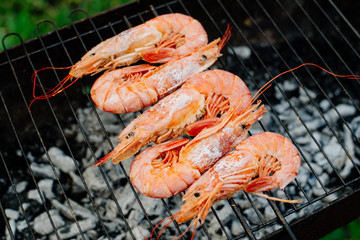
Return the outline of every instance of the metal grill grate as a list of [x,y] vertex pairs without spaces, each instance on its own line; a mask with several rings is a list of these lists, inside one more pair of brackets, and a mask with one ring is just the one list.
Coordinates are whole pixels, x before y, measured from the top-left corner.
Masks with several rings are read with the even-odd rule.
[[[85,175],[86,169],[104,153],[96,144],[93,136],[101,136],[108,151],[114,147],[112,140],[114,136],[103,113],[97,110],[92,102],[87,90],[97,77],[85,77],[58,96],[35,104],[28,110],[32,94],[31,74],[36,70],[48,66],[56,67],[72,65],[87,51],[101,41],[161,14],[176,12],[188,14],[199,20],[208,32],[210,40],[222,36],[228,23],[234,27],[231,38],[216,66],[234,73],[244,80],[253,93],[267,81],[279,73],[306,62],[314,62],[335,73],[342,74],[359,74],[359,20],[350,23],[350,3],[335,3],[331,0],[324,5],[316,1],[291,2],[278,0],[270,3],[258,1],[192,1],[180,0],[166,3],[165,1],[132,3],[91,18],[83,10],[75,10],[68,15],[72,26],[59,29],[50,21],[43,21],[36,26],[38,38],[24,44],[18,34],[8,34],[2,41],[5,51],[0,54],[0,72],[3,77],[0,92],[1,130],[3,137],[0,152],[2,165],[0,173],[2,196],[0,206],[4,222],[1,235],[10,239],[26,238],[35,239],[43,238],[64,239],[64,226],[59,226],[52,212],[57,202],[63,202],[70,213],[66,223],[76,229],[77,237],[81,239],[137,239],[141,237],[137,228],[151,230],[162,219],[174,213],[181,204],[181,196],[159,201],[162,207],[158,217],[150,213],[151,203],[137,193],[129,181],[127,164],[101,166],[95,170],[102,180],[104,189],[101,193],[94,190]],[[360,121],[354,122],[359,112],[359,81],[355,79],[342,79],[325,74],[310,66],[275,80],[274,86],[261,97],[269,111],[266,119],[260,121],[250,134],[260,131],[276,131],[290,138],[299,150],[303,163],[301,169],[306,172],[308,179],[297,179],[283,191],[270,191],[270,195],[281,196],[289,199],[302,197],[303,203],[296,205],[287,205],[271,201],[264,201],[271,213],[266,215],[257,198],[245,193],[238,193],[223,206],[214,205],[207,220],[194,236],[200,239],[244,239],[275,238],[307,239],[316,238],[359,215],[359,207],[355,206],[359,199],[359,146]],[[55,145],[73,160],[74,169],[72,174],[60,171],[50,150]],[[46,197],[40,175],[34,166],[51,167],[55,198]],[[45,86],[54,86],[65,76],[64,71],[48,71],[40,73],[38,81]],[[127,208],[129,204],[119,197],[125,188],[129,188],[133,196],[134,203],[141,214],[136,221],[129,221],[131,213]],[[328,147],[334,140],[342,157],[348,160],[349,175],[344,176],[337,159],[330,155]],[[52,230],[42,236],[35,228],[34,218],[43,211],[46,215]],[[90,208],[96,218],[90,230],[88,220],[78,211],[76,199]],[[117,221],[109,219],[99,198],[102,194],[110,197]],[[140,113],[116,115],[118,132]],[[314,116],[321,121],[320,129],[328,135],[328,141],[321,140],[308,116]],[[80,194],[69,189],[67,181],[74,181],[73,173],[77,175],[83,189]],[[187,226],[179,226],[175,221],[173,230],[164,233],[164,238],[180,235]],[[34,190],[40,199],[29,200],[29,195],[20,190],[20,184],[27,181],[25,191]],[[11,37],[19,38],[20,45],[11,49],[6,49],[6,39]],[[85,109],[97,125],[89,130],[89,124],[80,113]],[[41,36],[40,30],[43,25],[52,25],[54,32]],[[109,175],[110,170],[123,177],[117,182],[113,182]],[[20,217],[10,217],[7,209],[14,209],[20,212]],[[297,116],[297,128],[292,127],[295,122],[288,121],[287,114]],[[310,141],[317,152],[308,152],[304,146]],[[289,78],[296,87],[287,89],[284,83]],[[26,203],[37,200],[36,209],[30,209]],[[338,106],[352,106],[351,115]],[[243,55],[240,50],[251,51],[250,59]],[[111,231],[111,223],[122,225],[115,231]],[[284,99],[286,106],[281,109],[278,98]],[[86,18],[78,22],[72,20],[79,15]],[[319,165],[328,172],[327,179]],[[313,193],[310,188],[315,188],[322,193]],[[253,213],[254,220],[248,219],[249,213]],[[79,135],[71,135],[75,127]],[[314,159],[324,160],[319,164]],[[303,115],[309,111],[313,115]]]

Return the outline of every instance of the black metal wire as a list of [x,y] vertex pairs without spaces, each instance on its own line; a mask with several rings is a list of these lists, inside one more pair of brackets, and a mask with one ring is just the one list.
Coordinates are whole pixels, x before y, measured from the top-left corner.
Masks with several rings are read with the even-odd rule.
[[[13,231],[10,225],[5,212],[1,203],[1,200],[0,202],[0,210],[3,217],[5,221],[6,228],[11,239],[15,239]],[[0,156],[2,159],[4,163],[3,157],[0,151]],[[34,236],[33,239],[35,239]]]
[[[304,88],[298,78],[294,75],[294,77],[308,97],[312,105],[316,108],[317,112],[321,117],[329,128],[333,134],[337,139],[339,143],[342,147],[346,154],[352,162],[355,169],[359,172],[358,168],[354,162],[352,157],[337,135],[336,131],[331,123],[327,120],[322,112],[319,108],[315,103],[315,100],[311,97],[306,88]],[[359,143],[360,143],[359,139],[358,138],[351,128],[344,119],[342,115],[338,112],[335,106],[332,102],[328,96],[324,91],[323,87],[321,87],[318,83],[315,78],[308,69],[309,68],[305,68],[313,80],[314,82],[322,92],[327,100],[329,101],[332,107],[335,111],[344,124],[348,127],[347,128],[351,133],[355,140]],[[262,5],[261,2],[257,1],[258,3],[266,14],[268,18],[272,23],[294,54],[299,60],[300,62],[304,62],[303,61],[295,49],[294,49],[273,19]],[[273,45],[272,46],[273,48],[278,54],[284,63],[289,68],[290,68],[287,64],[286,62],[281,56]],[[333,169],[335,168],[332,165]]]
[[[51,104],[49,104],[50,109],[53,115],[59,130],[60,131],[67,148],[68,149],[77,171],[86,191],[91,202],[100,221],[100,223],[108,239],[110,239],[110,238],[102,220],[100,216],[100,214],[95,204],[95,202],[88,187],[82,174],[75,160],[75,158],[70,146],[65,136],[63,129],[60,124],[58,119]],[[50,63],[51,67],[54,67],[51,58],[45,45],[39,33],[38,28],[40,23],[36,25],[36,29],[38,37],[40,41],[48,59]],[[51,21],[45,21],[51,24],[53,28],[53,31],[56,32],[56,33],[59,38],[59,40],[62,44],[61,38],[56,28],[55,24]],[[67,102],[71,109],[73,114],[77,120],[75,112],[72,106],[66,93],[67,92],[64,92]],[[55,70],[54,72],[58,81],[60,82],[60,78]],[[42,84],[40,78],[41,77],[38,77],[40,84],[41,86]],[[34,72],[35,71],[35,67],[31,64],[33,68]],[[82,132],[85,137],[84,131],[82,131]],[[106,177],[105,179],[104,177],[105,181],[107,181]],[[79,128],[82,129],[81,125]]]
[[[17,34],[9,34],[4,37],[2,42],[3,46],[5,52],[12,71],[14,77],[20,91],[21,96],[27,109],[33,124],[42,146],[44,149],[46,153],[47,159],[48,159],[54,173],[60,185],[62,192],[64,193],[62,187],[55,170],[51,160],[46,150],[45,145],[38,130],[37,126],[33,117],[30,111],[24,95],[16,72],[11,59],[7,51],[4,41],[5,40],[7,36],[13,35],[17,36],[20,40],[26,56],[27,54],[26,49],[23,42],[21,37]],[[12,123],[11,117],[7,109],[7,105],[4,100],[3,98],[2,98],[4,106],[5,109],[9,118],[9,120],[13,128],[15,136],[19,144],[19,146],[25,159],[30,175],[33,180],[37,190],[42,203],[47,214],[51,224],[55,232],[57,238],[60,239],[60,238],[57,227],[56,227],[52,218],[46,206],[46,202],[44,197],[35,179],[34,175],[30,166],[27,161],[25,153],[22,148],[22,145],[17,134],[15,127]],[[67,195],[63,196],[67,199]]]

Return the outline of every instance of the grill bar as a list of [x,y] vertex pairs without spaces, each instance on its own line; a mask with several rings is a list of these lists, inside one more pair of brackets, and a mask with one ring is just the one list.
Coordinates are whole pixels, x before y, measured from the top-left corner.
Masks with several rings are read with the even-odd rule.
[[[317,107],[312,98],[305,88],[302,87],[306,94],[309,98],[310,100],[312,105],[316,108],[318,112],[331,130],[334,135],[343,148],[349,158],[352,160],[352,157],[351,157],[346,148],[341,141],[337,136],[334,129],[333,128],[325,118],[324,116],[318,107]],[[344,180],[340,177],[339,173],[334,166],[327,155],[314,137],[310,130],[308,130],[309,134],[311,135],[313,139],[321,150],[329,164],[330,164],[337,176],[339,178],[343,185],[345,184]],[[269,14],[261,4],[258,0],[257,2],[268,17],[268,18],[279,32],[286,42],[286,39],[277,26],[273,21]],[[286,67],[290,69],[289,65],[285,61],[280,54],[273,45],[271,45],[274,50],[283,62]],[[335,111],[337,112],[339,116],[343,121],[346,125],[345,121],[336,109],[335,105],[334,107]],[[302,120],[300,116],[300,121],[302,121],[303,125],[308,129],[305,123]],[[298,115],[299,115],[296,110],[296,109],[292,107],[297,116]],[[298,79],[292,71],[292,75],[294,76],[294,78],[298,80]],[[264,37],[265,39],[266,37],[263,31],[261,31]],[[295,56],[298,56],[295,51],[294,49],[294,52]],[[356,166],[353,161],[354,167],[358,170]],[[286,97],[284,93],[282,93],[284,97],[285,99]],[[298,81],[300,87],[301,85],[302,84]],[[290,43],[289,46],[291,47]],[[319,88],[321,89],[320,85]],[[314,80],[316,83],[315,79]],[[351,130],[350,131],[353,133]]]
[[[86,53],[90,49],[87,49],[74,23],[71,18],[73,14],[77,11],[83,12],[86,16],[100,40],[100,41],[104,41],[91,19],[87,14],[87,13],[82,10],[77,10],[70,13],[69,17],[73,26],[84,49]],[[104,135],[106,135],[107,140],[112,148],[114,148],[114,147],[104,127],[98,114],[97,113],[95,106],[92,102],[88,93],[86,93],[88,99],[92,106],[93,111],[97,117],[99,124],[101,124]],[[143,211],[144,215],[149,223],[150,227],[153,228],[154,226],[149,218],[147,213],[135,190],[131,184],[130,185],[131,187],[134,195],[136,199],[139,204],[142,211]],[[130,180],[121,162],[118,164],[121,168],[121,172],[125,175],[129,183],[131,181]],[[118,209],[120,209],[121,214],[128,227],[129,230],[132,231],[131,230],[127,223],[126,219],[122,212],[118,202],[115,198],[114,200],[117,205]],[[124,22],[126,22],[127,27],[131,29],[132,26],[130,22],[126,17],[127,16],[123,16]],[[117,34],[112,26],[114,24],[109,22],[108,26],[112,29],[113,35]],[[164,206],[167,210],[170,215],[171,215],[171,213],[168,207],[164,201],[162,200]],[[119,116],[120,122],[124,129],[125,127],[124,121],[121,118],[121,116]],[[175,222],[178,231],[180,235],[182,233],[178,226],[176,222]],[[112,189],[110,186],[109,190],[114,194]],[[131,231],[131,236],[135,239],[135,237]],[[85,89],[84,85],[82,83],[82,88]],[[157,236],[157,232],[154,232],[156,237]],[[71,64],[73,64],[72,61]],[[106,179],[105,176],[104,179]],[[96,157],[95,160],[96,162]]]
[[[318,84],[313,75],[308,71],[308,72],[318,87],[322,92],[323,94],[329,101],[332,107],[335,111],[339,117],[346,126],[347,128],[351,133],[355,140],[359,143],[360,143],[359,139],[351,128],[348,124],[344,119],[335,106],[329,98],[322,87]],[[346,153],[349,158],[352,162],[355,169],[360,173],[358,167],[357,167],[345,146],[342,144],[341,140],[337,137],[336,132],[329,122],[326,119],[321,111],[316,105],[313,100],[307,92],[308,97],[311,101],[313,106],[316,107],[316,108],[318,112],[329,127],[330,129],[337,138],[337,139]],[[355,101],[348,92],[341,84],[340,79],[336,78],[339,84],[341,85],[342,89],[346,94],[357,109],[360,110],[358,106],[355,102]],[[288,44],[291,48],[296,56],[299,60],[301,59],[295,50],[291,46],[288,42],[285,37],[281,32],[279,29],[279,31],[284,39]],[[293,21],[288,13],[286,13],[293,23],[295,24],[295,21]],[[286,11],[280,3],[278,2],[281,7],[282,7],[284,11]],[[306,37],[305,36],[302,31],[301,31],[304,37]],[[326,64],[325,60],[323,64]],[[354,52],[357,54],[356,50]],[[320,57],[321,57],[319,53],[318,55]],[[304,89],[307,93],[306,89],[302,88]],[[271,20],[270,16],[269,19]]]
[[336,11],[346,23],[351,29],[357,37],[358,38],[360,39],[360,34],[358,32],[345,16],[343,14],[332,0],[329,0],[329,2],[333,7]]
[[[15,67],[18,61],[25,61],[33,72],[39,65],[36,60],[39,55],[45,56],[49,66],[57,66],[56,57],[51,55],[55,49],[65,56],[61,63],[71,63],[79,58],[72,53],[73,45],[79,45],[79,56],[87,51],[96,43],[160,14],[172,12],[181,12],[196,17],[201,17],[211,36],[222,36],[226,22],[235,27],[232,35],[238,35],[254,56],[253,61],[258,62],[267,79],[277,75],[269,65],[261,50],[243,30],[242,23],[236,10],[245,14],[253,26],[253,30],[264,40],[276,60],[287,69],[302,63],[308,61],[287,37],[286,30],[271,13],[266,3],[257,2],[251,5],[238,1],[231,5],[226,1],[206,1],[198,0],[194,2],[182,0],[149,5],[136,13],[130,10],[116,19],[111,19],[105,24],[98,24],[82,10],[77,9],[68,14],[72,26],[68,31],[73,33],[63,37],[64,29],[59,29],[50,21],[44,21],[38,24],[36,28],[41,49],[28,49],[28,44],[22,44],[23,55],[10,57],[10,51],[7,50],[3,41],[7,62],[0,64],[0,68],[9,66],[13,78],[23,99],[23,108],[31,121],[34,131],[47,160],[51,167],[62,196],[67,204],[80,236],[85,239],[88,230],[84,230],[68,195],[61,182],[48,151],[50,146],[47,142],[45,135],[37,122],[38,118],[26,109],[28,100],[22,75]],[[227,239],[240,239],[244,237],[251,239],[261,238],[261,232],[268,227],[279,225],[282,238],[296,239],[301,235],[289,217],[310,207],[347,188],[353,188],[360,175],[357,160],[339,133],[338,123],[327,119],[323,111],[302,80],[304,75],[292,72],[291,76],[306,95],[312,108],[324,123],[324,127],[331,133],[352,165],[353,173],[351,179],[342,177],[338,169],[311,128],[283,89],[280,80],[274,82],[274,87],[286,102],[324,158],[334,175],[334,186],[328,186],[313,166],[313,161],[284,122],[271,97],[266,94],[262,97],[276,122],[297,147],[308,171],[323,191],[323,194],[313,197],[304,186],[303,182],[296,179],[293,186],[303,195],[305,201],[300,205],[287,205],[287,209],[281,204],[269,200],[267,204],[271,207],[274,217],[270,219],[265,218],[257,203],[258,199],[244,192],[242,200],[247,201],[250,207],[243,207],[238,201],[238,195],[228,200],[228,205],[232,210],[232,216],[243,226],[243,232],[236,236],[232,236],[229,223],[223,220],[222,215],[215,205],[210,214],[215,218],[210,224],[206,221],[202,226],[200,232],[209,239],[213,239],[212,226],[217,223],[223,237]],[[66,125],[62,121],[58,107],[52,99],[46,101],[46,109],[49,113],[66,151],[73,160],[90,204],[98,220],[98,228],[109,240],[114,237],[108,230],[108,221],[102,214],[102,207],[97,201],[82,173],[83,171],[75,160],[77,156],[75,148],[64,130]],[[31,160],[27,158],[27,150],[23,149],[23,130],[17,126],[13,118],[15,113],[8,109],[9,102],[2,88],[0,94],[4,109],[34,185],[39,195],[44,209],[54,230],[55,238],[61,239],[60,229],[56,225],[52,218],[47,200],[30,165]],[[250,87],[258,89],[262,84],[249,68],[249,63],[236,54],[235,45],[231,40],[223,51],[225,56],[217,61],[220,68],[232,71],[232,64],[236,65],[241,77],[248,78]],[[118,191],[108,179],[106,167],[100,166],[98,171],[106,185],[107,191],[116,207],[118,213],[124,224],[124,230],[133,239],[137,239],[138,230],[134,230],[134,223],[128,222],[129,214],[122,210],[126,207],[118,197]],[[74,94],[72,89],[66,89],[63,95],[72,118],[79,129],[86,149],[90,152],[92,162],[98,160],[100,152],[96,151],[88,134],[77,114]],[[337,103],[327,92],[327,88],[318,83],[317,76],[309,67],[305,67],[305,71],[326,100],[330,103],[330,107],[338,116],[340,124],[349,132],[355,144],[360,144],[355,130],[337,108]],[[332,40],[326,37],[326,32],[319,27],[316,22],[297,0],[296,5],[305,18],[326,43],[329,49],[345,70],[353,74],[354,69],[344,61],[337,47],[333,45]],[[330,67],[328,61],[291,15],[284,2],[278,0],[277,3],[291,24],[325,67],[334,73],[340,73]],[[135,203],[143,214],[148,229],[152,229],[158,222],[148,212],[148,207],[132,186],[125,166],[121,162],[118,166],[114,166],[119,174],[123,175],[134,197]],[[80,79],[78,85],[83,91],[86,100],[105,140],[110,147],[114,147],[102,119],[86,90],[88,78]],[[38,238],[31,225],[31,218],[24,209],[11,173],[3,156],[4,151],[0,148],[0,154],[13,190],[15,194],[32,238]],[[354,44],[331,19],[324,9],[316,1],[314,3],[328,23],[341,38],[344,43],[359,60],[359,55]],[[270,26],[295,58],[290,61],[266,31]],[[354,107],[359,112],[358,100],[340,79],[332,77]],[[55,40],[48,41],[48,36],[41,36],[38,30],[39,24],[52,24]],[[159,200],[168,216],[174,211],[172,200]],[[359,39],[357,31],[332,1],[332,6]],[[253,211],[259,223],[255,224],[249,221],[244,214],[249,209]],[[1,203],[0,207],[11,238],[15,237]],[[86,17],[80,24],[73,21],[73,14],[83,13]],[[125,127],[128,116],[117,116],[121,128]],[[187,226],[180,226],[175,222],[172,222],[179,236]],[[281,195],[288,199],[293,198],[293,194],[286,188]],[[258,124],[263,131],[270,130],[265,121],[261,120]],[[234,56],[234,63],[229,64],[225,50]],[[53,71],[54,78],[59,82],[62,77],[57,71]],[[46,77],[38,75],[39,83],[47,81]],[[261,16],[253,14],[255,6]],[[268,26],[263,24],[263,19],[267,19]],[[80,26],[87,24],[85,32]],[[160,229],[153,233],[158,236]],[[268,195],[275,195],[272,190]],[[180,201],[180,197],[176,197],[176,201]],[[133,113],[132,118],[137,116]]]
[[360,60],[360,55],[358,53],[355,49],[353,45],[349,42],[348,38],[344,35],[332,20],[329,16],[320,5],[318,2],[319,1],[314,0],[314,2],[321,12],[326,18],[327,20],[336,31],[346,43],[349,47],[356,55]]
[[[284,129],[288,135],[293,141],[299,150],[302,157],[307,164],[318,181],[325,192],[327,192],[327,191],[322,182],[319,178],[318,176],[313,169],[311,165],[305,156],[302,152],[302,151],[296,143],[289,132],[286,126],[282,124],[282,121],[281,121],[279,116],[270,103],[266,96],[264,96],[265,101],[268,103],[275,116]],[[261,58],[257,52],[246,38],[241,32],[240,28],[236,25],[235,25],[237,30],[240,32],[243,38],[254,53],[260,62],[271,78],[274,77],[266,67],[266,66],[261,59]],[[238,1],[239,4],[251,19],[251,16],[244,6]],[[252,80],[258,89],[260,89],[260,87],[256,82],[254,78],[252,78]],[[297,116],[299,115],[293,106],[291,106],[291,107]],[[305,193],[305,191],[301,190],[304,194],[304,195],[308,200],[308,198]],[[268,130],[262,125],[263,130],[266,131]],[[310,135],[312,133],[311,132],[308,128],[307,131]],[[285,94],[282,91],[282,95],[286,98]],[[306,129],[306,126],[303,121],[302,123]],[[256,25],[256,21],[253,19],[252,20]],[[276,79],[274,83],[277,87]],[[287,102],[291,105],[291,104],[287,98]],[[302,189],[299,184],[298,185],[299,188]],[[237,60],[241,61],[238,57]],[[317,146],[321,149],[319,145]],[[260,28],[257,25],[258,29]],[[301,117],[299,120],[301,121]],[[233,19],[232,22],[234,22]]]
[[[85,188],[89,198],[98,217],[100,221],[100,223],[107,237],[110,238],[106,229],[103,222],[99,212],[95,204],[94,200],[86,183],[82,175],[80,170],[76,164],[74,155],[71,150],[71,148],[66,138],[61,126],[51,105],[52,104],[49,105],[54,117],[60,132],[68,149],[76,167],[81,180]],[[36,27],[38,37],[43,47],[51,66],[54,67],[54,64],[52,63],[51,58],[43,42],[38,30],[39,24]],[[69,55],[67,51],[55,26],[52,22],[48,22],[53,26],[54,31],[57,33],[59,40],[65,51],[68,56],[70,56]],[[106,178],[104,177],[104,179],[113,195],[112,189],[108,183]],[[76,116],[75,112],[70,103],[69,105],[72,110],[74,116]],[[82,131],[85,137],[85,133],[80,124],[79,123],[79,127]],[[59,77],[55,70],[54,72],[59,82]],[[120,207],[118,208],[119,212],[123,212],[122,211]],[[131,230],[129,227],[130,234],[132,234]],[[67,99],[68,99],[66,93],[64,93]],[[69,57],[71,64],[73,64],[70,58]],[[69,103],[69,99],[67,102]]]
[[[77,217],[73,213],[74,211],[65,192],[61,183],[58,175],[54,167],[54,165],[48,152],[44,141],[41,136],[41,134],[38,129],[37,125],[30,111],[28,109],[28,112],[40,141],[50,165],[53,171],[55,177],[60,187],[64,197],[72,214],[77,227],[79,231],[84,240],[85,237],[77,220]],[[11,65],[13,74],[19,87],[19,91],[20,91],[24,101],[26,107],[29,109],[29,107],[27,103],[22,90],[20,86],[22,86],[21,85],[17,77],[16,71],[14,69],[11,63],[13,63],[12,62],[9,56],[7,55],[9,62]],[[60,239],[60,236],[58,235],[57,228],[52,221],[52,225],[54,229],[58,239]],[[45,200],[43,194],[40,193],[40,189],[39,191],[38,189],[39,195],[42,199],[42,201],[45,208]],[[47,102],[48,102],[53,114],[54,114],[55,120],[57,120],[50,103],[48,99],[47,98]],[[28,58],[29,62],[33,69],[34,72],[36,70],[35,69],[30,59]],[[24,46],[22,42],[22,46],[26,55],[28,56],[25,46]],[[50,220],[51,218],[49,211],[47,211],[47,213]],[[35,178],[31,172],[33,178]],[[7,53],[6,49],[5,52]]]
[[[2,153],[0,151],[0,157],[4,166],[4,168],[8,176],[8,178],[11,184],[11,186],[15,194],[16,198],[20,205],[21,211],[21,212],[24,216],[26,222],[29,227],[32,238],[35,239],[35,237],[32,228],[30,227],[30,223],[23,207],[17,191],[16,192],[16,188],[13,182],[10,174],[6,164]],[[12,239],[14,239],[14,235],[8,220],[6,216],[2,205],[0,200],[0,206],[2,214],[5,220],[6,225],[8,232],[10,235]],[[52,219],[50,218],[51,223],[53,224]],[[1,93],[0,94],[0,95],[3,101],[3,99]],[[38,191],[40,191],[39,188]]]
[[[4,219],[5,219],[6,228],[9,234],[11,239],[15,239],[14,236],[12,229],[9,223],[9,221],[8,221],[3,208],[1,202],[0,203],[0,209]],[[2,158],[2,155],[1,156]]]

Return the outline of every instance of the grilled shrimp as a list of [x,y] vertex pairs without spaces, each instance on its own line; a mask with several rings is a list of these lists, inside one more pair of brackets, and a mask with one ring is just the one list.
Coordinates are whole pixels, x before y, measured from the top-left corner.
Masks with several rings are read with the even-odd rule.
[[83,56],[80,61],[75,64],[70,71],[70,75],[74,77],[81,77],[86,74],[91,74],[108,69],[113,69],[119,66],[129,65],[136,62],[141,59],[151,63],[164,63],[170,60],[186,55],[207,44],[208,39],[207,34],[200,22],[189,16],[177,13],[158,16],[142,24],[124,31],[113,37],[102,42],[94,47]]
[[210,70],[195,75],[189,79],[182,87],[170,95],[164,98],[135,119],[122,131],[118,137],[119,143],[112,152],[96,162],[93,166],[97,166],[112,158],[114,165],[122,160],[132,156],[138,152],[140,148],[145,146],[151,142],[159,143],[182,136],[185,132],[187,126],[192,123],[201,118],[205,113],[216,116],[225,112],[230,108],[237,106],[235,111],[240,111],[247,107],[251,100],[250,91],[242,80],[231,73],[221,70]]
[[218,39],[188,55],[171,61],[158,67],[153,67],[147,64],[138,66],[127,67],[119,69],[103,74],[94,84],[91,90],[91,97],[95,104],[101,109],[108,112],[117,113],[124,113],[137,111],[152,105],[181,86],[188,78],[195,74],[203,71],[209,67],[221,56],[220,51],[230,36],[230,31],[227,31],[222,40]]
[[[283,189],[297,176],[301,163],[299,153],[295,146],[288,139],[281,135],[270,132],[264,132],[252,136],[237,145],[236,149],[228,154],[220,160],[198,180],[191,186],[183,197],[184,204],[176,217],[177,223],[182,223],[194,218],[195,224],[200,218],[203,222],[208,213],[211,206],[218,201],[232,197],[235,193],[242,190],[253,193],[257,193],[278,188]],[[298,202],[297,200],[293,201],[288,202]]]
[[148,148],[136,156],[131,165],[130,172],[130,179],[133,185],[138,191],[144,195],[155,198],[168,198],[185,190],[195,181],[238,143],[245,139],[248,131],[255,121],[259,119],[266,111],[263,105],[258,109],[260,103],[247,107],[242,113],[238,115],[235,110],[228,112],[228,116],[225,117],[221,123],[212,127],[202,130],[189,144],[187,139],[177,139]]
[[[204,221],[212,205],[220,200],[230,198],[237,192],[243,190],[247,192],[256,193],[277,188],[284,189],[289,183],[295,179],[299,170],[301,162],[298,151],[291,141],[281,135],[270,132],[264,132],[252,136],[238,144],[235,150],[229,153],[222,158],[196,181],[190,187],[183,197],[184,204],[179,212],[170,217],[172,221],[176,220],[180,224],[189,220],[193,219],[190,225],[196,226],[199,220]],[[298,200],[285,200],[268,197],[264,194],[260,196],[275,200],[293,203],[298,203]]]
[[[129,65],[142,59],[151,63],[164,63],[177,58],[188,54],[201,47],[206,45],[208,41],[207,34],[200,22],[189,16],[177,13],[167,14],[156,17],[142,24],[124,31],[115,36],[100,43],[85,54],[76,64],[71,67],[59,68],[54,69],[70,69],[69,75],[64,78],[56,87],[47,92],[47,94],[35,97],[32,102],[37,99],[45,99],[53,96],[59,93],[72,84],[71,80],[75,78],[76,80],[88,74],[95,74],[104,70],[115,69],[116,67]],[[33,76],[34,86],[37,85],[35,82],[37,70]],[[46,69],[52,68],[45,68],[38,71]]]

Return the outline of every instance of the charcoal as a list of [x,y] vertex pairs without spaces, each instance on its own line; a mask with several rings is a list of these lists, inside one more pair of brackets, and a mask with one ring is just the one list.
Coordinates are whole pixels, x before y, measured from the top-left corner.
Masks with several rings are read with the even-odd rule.
[[16,222],[16,227],[19,232],[24,232],[26,228],[27,229],[29,227],[26,221],[27,220],[21,220]]
[[44,193],[40,191],[40,194],[39,191],[36,189],[32,189],[27,192],[27,199],[29,200],[33,200],[39,203],[42,203],[45,198]]
[[251,49],[247,46],[235,46],[232,48],[228,48],[228,53],[232,54],[236,53],[235,54],[238,56],[243,59],[248,59],[251,55]]
[[[350,117],[348,116],[352,116],[355,114],[356,110],[354,106],[344,104],[340,104],[336,106],[336,110],[332,108],[329,111],[324,114],[326,118],[330,121],[334,121],[338,119],[339,119],[340,115],[343,118]],[[337,113],[336,111],[337,109]]]
[[[91,190],[95,192],[109,196],[109,192],[107,190],[107,186],[98,168],[90,167],[89,167],[83,172],[83,176],[87,185],[89,188]],[[109,181],[110,186],[112,185],[111,181],[110,183]]]
[[[72,224],[67,224],[67,225],[60,228],[58,228],[58,233],[60,237],[60,239],[67,239],[78,235],[79,233],[79,229],[76,224],[77,223],[70,223]],[[84,232],[93,228],[96,226],[96,221],[93,220],[95,219],[87,219],[85,220],[80,220],[77,222],[80,226],[81,230]],[[51,234],[53,235],[50,235],[49,239],[52,240],[58,239],[56,235],[55,234]]]
[[54,179],[56,178],[54,172],[55,170],[56,175],[59,176],[60,176],[60,172],[58,168],[54,167],[53,169],[50,164],[43,164],[31,163],[31,169],[35,177],[46,178]]
[[[42,235],[47,235],[53,232],[55,230],[54,229],[47,212],[43,212],[34,219],[34,231],[39,234]],[[50,210],[49,213],[53,222],[54,226],[57,228],[64,226],[66,223],[62,218],[57,210]]]
[[[48,153],[50,157],[52,162],[57,168],[66,173],[67,173],[71,172],[75,170],[74,160],[70,157],[64,154],[64,152],[60,149],[56,147],[51,147],[50,149],[49,147]],[[46,156],[43,157],[46,158]]]
[[18,211],[8,208],[6,210],[5,208],[5,213],[8,218],[11,219],[17,220],[18,219],[20,215]]
[[[14,219],[10,219],[9,222],[9,226],[12,232],[12,234],[15,234],[17,230],[16,227],[16,221]],[[6,228],[5,231],[5,239],[7,240],[11,240],[12,238],[12,236],[11,236],[8,228]]]
[[76,173],[72,172],[69,173],[72,181],[71,190],[74,194],[80,194],[85,192],[85,188],[84,184],[81,179]]
[[43,179],[38,182],[38,185],[40,189],[44,194],[47,199],[51,199],[55,198],[55,194],[52,192],[53,184],[54,180],[50,179]]
[[18,193],[22,193],[27,187],[28,185],[28,181],[22,181],[18,183],[15,185],[16,190]]
[[233,236],[238,236],[242,233],[244,232],[243,228],[239,221],[233,221],[231,225],[231,232]]

